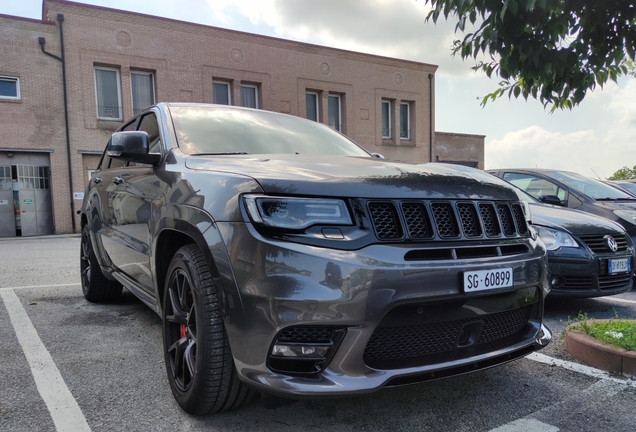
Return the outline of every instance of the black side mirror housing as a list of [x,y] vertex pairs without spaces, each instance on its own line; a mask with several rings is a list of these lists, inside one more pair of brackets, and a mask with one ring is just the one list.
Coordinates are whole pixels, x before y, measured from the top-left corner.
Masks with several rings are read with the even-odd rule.
[[161,159],[161,155],[157,153],[149,153],[149,144],[148,133],[141,131],[123,131],[113,133],[110,142],[108,146],[107,153],[109,157],[117,159],[122,159],[130,161],[154,165],[158,164]]
[[559,206],[563,206],[563,204],[561,200],[555,195],[543,195],[539,197],[540,201],[546,204],[554,205]]

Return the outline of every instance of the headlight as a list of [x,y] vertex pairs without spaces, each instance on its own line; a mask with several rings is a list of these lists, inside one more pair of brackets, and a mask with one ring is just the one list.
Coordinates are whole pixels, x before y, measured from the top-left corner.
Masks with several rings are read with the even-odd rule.
[[633,224],[636,224],[636,211],[632,210],[614,210],[613,213],[615,214],[622,219],[623,219]]
[[344,201],[337,199],[276,197],[267,197],[251,195],[246,195],[244,198],[247,209],[251,218],[255,223],[267,225],[273,227],[293,229],[303,229],[312,225],[318,224],[341,225],[353,225],[350,216]]
[[545,227],[534,225],[535,228],[538,232],[539,236],[546,246],[547,250],[556,250],[562,247],[579,247],[578,243],[574,239],[571,235],[563,231],[553,229]]

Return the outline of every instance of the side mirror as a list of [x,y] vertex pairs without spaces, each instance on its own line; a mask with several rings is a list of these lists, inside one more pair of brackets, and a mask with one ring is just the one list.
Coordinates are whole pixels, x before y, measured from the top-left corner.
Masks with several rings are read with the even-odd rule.
[[371,155],[375,158],[381,159],[385,159],[385,158],[382,154],[376,153],[371,153]]
[[546,204],[554,205],[559,206],[563,206],[563,205],[560,199],[555,195],[543,195],[539,197],[540,201]]
[[117,159],[122,159],[130,161],[155,165],[160,161],[162,155],[155,153],[149,153],[149,146],[148,133],[141,131],[125,131],[121,132],[116,132],[112,134],[110,142],[108,146],[107,153],[109,157]]

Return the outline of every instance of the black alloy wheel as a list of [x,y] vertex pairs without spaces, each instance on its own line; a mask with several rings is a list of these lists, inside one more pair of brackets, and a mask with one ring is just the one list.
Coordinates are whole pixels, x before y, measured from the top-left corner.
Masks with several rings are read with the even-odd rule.
[[168,270],[163,301],[163,314],[164,352],[168,377],[174,397],[185,411],[192,414],[204,414],[224,411],[239,407],[248,401],[252,393],[238,378],[224,325],[216,286],[213,281],[205,257],[195,245],[187,245],[178,250],[171,262]]
[[84,225],[82,229],[80,252],[80,262],[81,282],[83,294],[88,301],[97,302],[118,298],[121,294],[123,288],[120,283],[107,279],[102,272],[94,252],[88,225]]

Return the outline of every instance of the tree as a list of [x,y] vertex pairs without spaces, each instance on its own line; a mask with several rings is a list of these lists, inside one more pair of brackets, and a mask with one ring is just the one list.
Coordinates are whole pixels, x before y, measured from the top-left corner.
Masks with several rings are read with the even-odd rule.
[[456,40],[452,49],[453,55],[459,54],[464,60],[470,58],[477,59],[480,54],[484,54],[491,60],[478,62],[472,69],[485,72],[489,78],[495,75],[502,79],[498,89],[482,98],[482,105],[506,94],[510,97],[533,97],[552,109],[571,109],[582,101],[588,91],[625,75],[634,75],[634,63],[636,48],[636,8],[632,0],[424,0],[433,6],[426,20],[436,22],[441,16],[457,18],[456,31],[464,32],[469,21],[477,31],[466,33],[463,40]]
[[616,171],[613,175],[608,178],[608,180],[625,180],[636,179],[636,164],[633,168],[629,168],[626,166]]

